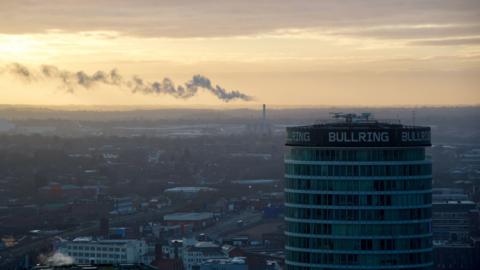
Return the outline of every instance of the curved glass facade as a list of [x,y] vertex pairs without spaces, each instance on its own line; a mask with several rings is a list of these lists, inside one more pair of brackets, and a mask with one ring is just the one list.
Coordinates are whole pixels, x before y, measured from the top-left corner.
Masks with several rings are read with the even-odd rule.
[[385,147],[330,147],[295,145],[287,144],[285,159],[285,185],[286,255],[286,270],[344,269],[430,269],[432,265],[431,198],[431,162],[426,158],[425,147],[419,146]]

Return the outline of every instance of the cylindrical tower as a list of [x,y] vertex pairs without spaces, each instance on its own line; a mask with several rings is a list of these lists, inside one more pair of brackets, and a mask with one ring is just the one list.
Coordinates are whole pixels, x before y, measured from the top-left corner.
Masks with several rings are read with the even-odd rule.
[[364,119],[356,119],[354,115],[348,115],[347,121],[287,128],[287,151],[285,156],[286,258],[286,270],[344,269],[428,269],[432,267],[431,195],[431,161],[426,157],[425,150],[430,144],[430,127],[407,126]]

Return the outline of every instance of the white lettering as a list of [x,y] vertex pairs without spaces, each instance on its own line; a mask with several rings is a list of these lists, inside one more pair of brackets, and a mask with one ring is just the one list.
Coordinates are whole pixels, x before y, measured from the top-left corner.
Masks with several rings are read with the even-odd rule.
[[290,139],[295,142],[310,142],[310,132],[304,132],[294,131],[290,133]]
[[367,132],[367,134],[368,138],[367,138],[366,142],[370,142],[372,139],[372,132]]
[[331,142],[335,142],[336,138],[336,136],[335,132],[329,132],[328,135],[328,141]]
[[360,142],[365,142],[369,143],[378,142],[389,142],[390,140],[388,132],[350,132],[343,131],[339,132],[328,132],[328,141],[333,143],[338,142],[348,143],[355,142],[355,143]]
[[359,133],[358,137],[360,142],[365,142],[366,140],[366,136],[365,132],[360,132],[362,133]]
[[388,142],[390,141],[389,134],[386,132],[382,132],[381,134],[381,138],[382,142]]
[[428,131],[403,131],[401,135],[401,138],[402,142],[416,142],[430,140],[430,132]]

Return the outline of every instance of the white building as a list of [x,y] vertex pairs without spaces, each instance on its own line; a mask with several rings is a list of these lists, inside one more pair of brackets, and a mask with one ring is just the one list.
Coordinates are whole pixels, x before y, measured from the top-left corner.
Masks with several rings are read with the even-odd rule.
[[199,266],[204,263],[210,260],[228,259],[228,255],[224,253],[221,247],[211,242],[199,242],[194,245],[185,247],[183,251],[183,263],[186,270],[191,270],[195,268],[193,267]]
[[200,265],[198,269],[201,270],[248,270],[248,265],[247,265],[245,257],[232,257],[234,258],[222,259],[214,259],[208,260]]
[[140,263],[149,264],[154,260],[154,256],[152,250],[145,241],[141,240],[97,240],[90,237],[80,237],[70,241],[65,241],[61,243],[57,251],[74,259],[75,263]]
[[182,258],[183,256],[184,244],[184,240],[169,240],[167,245],[162,245],[162,254],[163,254],[165,258],[171,259],[178,258]]
[[[199,269],[200,266],[210,261],[210,267],[214,261],[226,263],[229,259],[228,250],[224,249],[220,246],[212,242],[200,242],[194,239],[183,239],[181,240],[170,240],[167,245],[162,246],[162,252],[166,258],[178,258],[182,259],[185,270],[193,270]],[[236,260],[229,263],[240,263]]]

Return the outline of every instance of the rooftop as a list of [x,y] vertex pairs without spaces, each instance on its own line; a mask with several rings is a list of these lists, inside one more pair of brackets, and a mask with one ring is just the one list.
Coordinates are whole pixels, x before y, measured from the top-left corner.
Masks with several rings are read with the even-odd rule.
[[352,114],[341,114],[334,114],[334,118],[342,118],[345,120],[339,121],[339,120],[322,123],[316,123],[311,125],[287,127],[287,135],[286,146],[293,146],[350,147],[392,147],[431,146],[431,142],[430,127],[420,126],[409,126],[400,124],[399,121],[373,120],[370,118],[370,114],[366,113],[360,115]]
[[98,239],[91,237],[78,237],[72,240],[76,245],[77,244],[83,244],[83,243],[87,244],[91,244],[110,245],[119,245],[119,246],[128,244],[129,242],[138,241],[138,240],[131,239],[127,240],[120,240],[102,239]]
[[213,213],[209,212],[176,212],[178,213],[166,214],[164,217],[164,221],[197,221],[202,220],[209,219],[213,218]]
[[207,187],[175,187],[173,188],[169,188],[164,191],[165,192],[181,192],[190,193],[194,193],[202,191],[216,191],[216,189]]
[[452,242],[445,240],[434,240],[433,243],[433,247],[436,248],[469,248],[473,247],[472,243],[470,242]]
[[197,242],[194,246],[194,247],[199,248],[219,248],[219,245],[216,244],[212,242],[200,241],[202,242]]
[[35,270],[156,270],[157,268],[150,266],[142,264],[73,264],[71,265],[49,266],[36,266],[31,269]]
[[317,123],[310,125],[303,126],[299,126],[300,128],[305,127],[303,128],[318,129],[326,129],[333,130],[337,129],[342,130],[347,128],[350,129],[391,129],[415,129],[421,126],[414,126],[404,125],[399,123],[389,122],[385,120],[380,121],[374,120],[368,120],[370,121],[346,122],[341,122],[333,121],[331,122]]
[[247,179],[243,180],[238,180],[230,181],[235,184],[246,185],[258,185],[267,184],[271,184],[278,181],[279,180],[271,179]]
[[384,119],[380,120],[374,119],[372,114],[367,112],[361,113],[360,114],[354,113],[343,113],[331,113],[333,120],[328,121],[306,126],[302,126],[306,128],[331,129],[343,129],[347,128],[351,129],[360,128],[358,129],[373,128],[377,129],[408,128],[419,128],[419,126],[414,126],[404,125],[400,123],[400,120],[396,119]]
[[441,204],[458,205],[458,204],[465,205],[475,205],[475,202],[467,200],[463,200],[459,201],[447,200],[449,201],[435,201],[431,203],[434,204]]
[[241,264],[246,264],[246,258],[244,257],[232,257],[234,258],[222,259],[210,259],[204,262],[203,265],[219,265],[217,264],[225,265],[234,264],[238,264],[243,265]]

